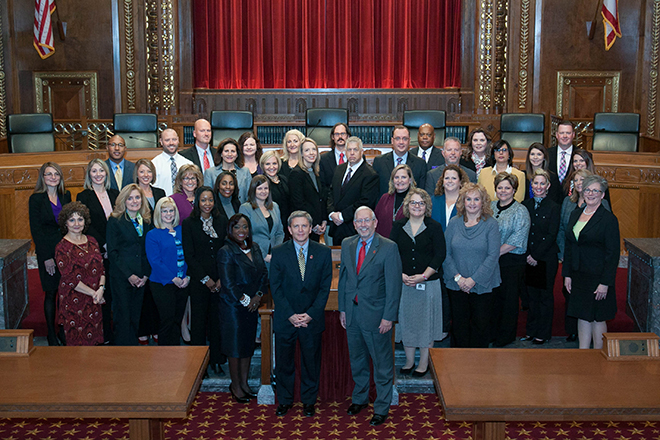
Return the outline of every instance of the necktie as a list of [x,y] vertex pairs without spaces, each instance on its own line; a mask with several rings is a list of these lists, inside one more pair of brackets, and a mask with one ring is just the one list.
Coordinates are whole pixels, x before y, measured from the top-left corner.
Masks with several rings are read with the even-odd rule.
[[345,163],[344,153],[340,153],[339,164],[340,165]]
[[562,150],[561,155],[561,161],[559,169],[559,178],[562,183],[565,178],[567,169],[566,156],[567,152]]
[[208,152],[205,152],[204,154],[203,161],[203,166],[205,172],[210,166],[210,163],[208,157]]
[[352,170],[349,166],[348,171],[348,172],[345,178],[343,184],[342,182],[342,186],[345,186],[351,178],[352,174]]
[[301,247],[298,256],[298,261],[300,273],[303,281],[304,281],[305,275],[306,263],[304,254],[302,249]]
[[[361,242],[361,246],[358,257],[357,268],[357,274],[359,275],[360,270],[365,258],[366,254],[366,241],[362,240]],[[354,302],[357,306],[358,302],[358,295],[357,292],[354,298]]]
[[403,158],[399,157],[397,159],[397,166],[400,165],[401,165],[402,161],[402,159]]
[[425,161],[426,161],[426,152],[427,151],[423,150],[421,158]]
[[174,157],[171,157],[170,168],[171,173],[171,177],[172,187],[174,187],[177,173],[177,168],[176,163]]
[[122,186],[123,174],[121,169],[118,165],[117,167],[114,176],[117,184],[118,190],[120,190],[121,192]]

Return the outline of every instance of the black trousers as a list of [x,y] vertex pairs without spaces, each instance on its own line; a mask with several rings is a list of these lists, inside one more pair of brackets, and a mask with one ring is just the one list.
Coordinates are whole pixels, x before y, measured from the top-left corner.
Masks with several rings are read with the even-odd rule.
[[464,348],[488,348],[490,337],[491,311],[493,296],[492,292],[490,293],[479,294],[447,289],[450,300],[452,315],[452,332],[454,336],[455,347]]
[[546,340],[550,339],[552,335],[552,327],[554,307],[554,297],[553,293],[555,277],[558,269],[558,259],[553,261],[546,261],[546,288],[542,289],[537,287],[527,286],[529,297],[529,310],[526,327],[526,335],[536,338]]
[[159,345],[180,345],[181,331],[181,324],[186,306],[188,294],[188,288],[181,289],[173,284],[164,285],[156,282],[150,282],[152,294],[159,314],[160,324],[158,334]]
[[[190,332],[192,345],[206,345],[207,337],[207,330],[210,319],[211,303],[211,292],[206,285],[199,282],[192,281],[189,287],[191,310],[191,328]],[[218,293],[213,294],[218,295]]]
[[294,328],[292,332],[276,332],[275,337],[276,363],[275,370],[277,382],[277,399],[280,404],[292,404],[294,397],[295,367],[295,360],[296,342],[300,343],[300,388],[301,400],[303,404],[316,404],[319,388],[322,349],[321,345],[322,337],[322,332],[312,333],[303,328]]
[[127,280],[123,280],[112,279],[113,298],[112,310],[114,329],[114,341],[115,345],[124,346],[129,346],[138,345],[138,331],[145,287],[137,288],[133,287]]
[[491,340],[496,347],[502,347],[514,341],[516,336],[519,308],[519,303],[520,293],[524,286],[525,264],[500,266],[501,280],[501,285],[493,290],[493,319]]
[[[564,285],[562,285],[562,293],[564,297],[565,301],[564,320],[566,333],[569,335],[577,334],[577,317],[569,316],[568,313],[570,298],[571,296],[566,289]],[[562,278],[563,283],[564,278]]]

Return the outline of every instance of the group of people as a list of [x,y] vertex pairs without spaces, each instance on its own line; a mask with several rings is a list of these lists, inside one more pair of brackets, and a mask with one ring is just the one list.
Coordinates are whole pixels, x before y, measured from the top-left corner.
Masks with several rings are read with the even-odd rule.
[[331,151],[320,155],[317,143],[296,129],[285,133],[281,157],[274,151],[265,151],[252,131],[212,146],[211,124],[201,118],[194,125],[195,146],[178,153],[179,140],[175,130],[165,129],[160,136],[162,152],[152,160],[126,161],[126,145],[119,135],[108,140],[108,160],[93,159],[87,166],[84,189],[73,203],[59,166],[51,161],[41,166],[34,194],[30,198],[30,224],[38,259],[50,345],[145,344],[151,336],[160,345],[179,345],[181,337],[196,345],[210,344],[212,366],[218,371],[228,358],[232,396],[240,403],[256,397],[246,382],[255,346],[260,298],[270,289],[274,303],[278,415],[286,415],[293,403],[295,344],[301,346],[301,397],[304,415],[313,416],[318,392],[324,312],[332,277],[330,250],[319,241],[342,247],[339,283],[340,324],[346,329],[354,388],[348,414],[358,414],[368,403],[370,360],[377,389],[372,425],[386,421],[392,394],[393,372],[392,331],[405,348],[406,363],[399,373],[424,376],[429,370],[429,347],[451,334],[453,347],[505,346],[515,339],[520,301],[529,311],[526,338],[540,345],[550,339],[553,317],[553,287],[559,259],[563,260],[568,338],[578,335],[581,348],[600,347],[606,321],[616,314],[614,280],[619,254],[619,226],[608,205],[607,181],[595,174],[589,153],[572,147],[574,134],[571,122],[562,122],[557,133],[558,147],[547,149],[540,142],[529,146],[524,173],[512,166],[514,152],[505,140],[492,143],[483,129],[471,133],[465,154],[458,138],[446,138],[442,149],[434,147],[434,128],[427,123],[418,129],[418,147],[410,150],[410,131],[397,125],[392,132],[392,151],[367,162],[360,138],[351,136],[347,124],[335,124],[330,134]]

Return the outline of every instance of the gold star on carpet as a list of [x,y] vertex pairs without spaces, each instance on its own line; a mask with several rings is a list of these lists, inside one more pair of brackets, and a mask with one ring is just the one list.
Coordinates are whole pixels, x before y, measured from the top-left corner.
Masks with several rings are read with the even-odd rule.
[[355,436],[347,439],[348,440],[363,440]]
[[416,400],[426,400],[428,396],[429,395],[423,394],[419,394],[415,396],[416,398]]
[[431,435],[431,436],[425,439],[426,440],[441,440],[440,438],[436,438]]
[[405,421],[406,420],[414,420],[414,417],[408,414],[401,416],[401,419]]
[[643,435],[644,433],[644,432],[636,428],[634,428],[629,431],[631,431],[631,435]]
[[218,419],[221,420],[229,420],[231,416],[229,413],[224,413],[226,414],[218,415]]
[[347,426],[348,429],[354,428],[358,428],[361,426],[354,420],[349,424]]
[[425,422],[420,426],[423,428],[433,428],[433,424],[431,422],[427,421]]
[[472,427],[472,423],[470,422],[461,422],[459,426],[459,428],[470,428]]
[[579,440],[592,440],[592,438],[587,438],[587,437],[583,435],[583,436],[578,439]]
[[644,422],[644,427],[655,427],[656,423],[656,422],[655,422],[648,421]]
[[394,423],[391,419],[387,421],[388,422],[384,424],[385,427],[389,429],[396,429],[397,423]]
[[410,406],[410,402],[404,401],[402,402],[400,401],[398,406],[401,407],[405,407]]
[[340,434],[344,431],[340,431],[336,428],[331,431],[328,431],[327,435],[333,435],[340,436]]
[[72,436],[79,432],[80,432],[80,430],[76,430],[74,427],[73,429],[66,431],[65,431],[64,435],[72,435]]
[[252,409],[249,407],[242,407],[244,408],[240,408],[239,411],[241,413],[250,413]]
[[94,440],[94,438],[92,437],[87,436],[83,438],[78,439],[81,440]]
[[569,434],[569,432],[564,430],[560,428],[557,432],[558,437],[560,435],[568,436]]
[[193,440],[211,440],[207,437],[201,436],[197,437],[194,437]]
[[385,439],[386,440],[401,440],[399,439],[394,436],[393,437]]
[[523,436],[527,436],[532,432],[527,430],[523,428],[518,431],[519,435]]
[[418,414],[419,413],[426,413],[430,412],[430,408],[424,407],[417,409]]
[[302,436],[302,434],[306,431],[302,431],[298,428],[295,430],[290,432],[289,434],[292,435]]
[[218,409],[214,408],[204,408],[203,411],[203,413],[213,413]]
[[209,423],[211,422],[207,421],[205,422],[201,422],[197,425],[200,427],[209,428],[211,424]]
[[27,422],[26,421],[22,421],[17,423],[16,424],[15,422],[14,427],[18,427],[22,428],[26,426],[27,424]]
[[227,434],[227,430],[224,428],[222,428],[218,430],[215,430],[215,435],[225,436]]
[[607,423],[607,427],[610,428],[614,427],[618,427],[619,423],[619,422],[608,421]]
[[263,436],[267,431],[264,431],[264,430],[260,428],[254,431],[253,430],[253,435],[259,435]]
[[294,416],[290,419],[297,421],[301,421],[303,420],[303,416],[299,414],[298,414]]
[[240,421],[242,422],[237,422],[235,425],[235,426],[244,428],[248,427],[248,423],[245,421]]
[[318,421],[314,421],[310,426],[310,427],[315,428],[322,428],[323,424]]
[[329,417],[330,422],[331,421],[339,421],[342,419],[337,415],[336,414]]
[[406,434],[404,435],[408,436],[415,437],[418,431],[411,429],[410,429],[404,433]]
[[26,435],[31,435],[35,436],[42,431],[36,428],[35,429],[26,431]]
[[616,440],[630,440],[630,438],[626,437],[625,438],[622,434],[620,437],[616,438]]
[[7,437],[2,440],[18,440],[18,439],[12,436],[8,437]]
[[450,428],[446,428],[443,432],[442,434],[445,435],[454,435],[456,431],[457,430],[451,430]]
[[284,428],[285,426],[285,425],[282,421],[278,421],[278,422],[272,424],[272,427],[275,428]]
[[255,415],[255,420],[261,420],[266,421],[268,417],[266,414],[261,414],[256,416]]
[[379,432],[374,428],[370,429],[372,430],[367,431],[367,435],[371,435],[378,436],[379,434]]
[[580,422],[572,421],[570,424],[570,428],[581,428],[583,423],[584,422]]
[[598,428],[595,428],[593,434],[596,435],[601,435],[605,436],[606,435],[606,431],[602,430]]
[[90,428],[98,428],[101,424],[98,420],[91,423],[89,423],[88,426]]

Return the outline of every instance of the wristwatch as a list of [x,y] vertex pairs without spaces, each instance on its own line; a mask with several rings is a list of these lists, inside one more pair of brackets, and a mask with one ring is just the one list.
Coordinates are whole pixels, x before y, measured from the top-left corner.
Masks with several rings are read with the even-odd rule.
[[460,274],[458,274],[454,277],[454,280],[457,284],[459,281],[462,277]]

